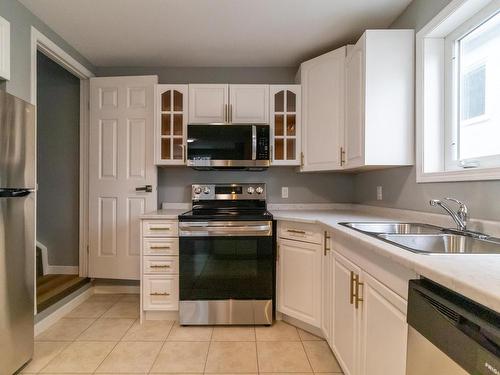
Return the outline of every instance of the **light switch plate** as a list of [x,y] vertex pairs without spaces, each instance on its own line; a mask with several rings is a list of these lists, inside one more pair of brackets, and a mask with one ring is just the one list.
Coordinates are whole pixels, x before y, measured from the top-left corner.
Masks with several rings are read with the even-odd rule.
[[288,187],[282,187],[281,192],[281,197],[285,199],[289,198],[288,197]]

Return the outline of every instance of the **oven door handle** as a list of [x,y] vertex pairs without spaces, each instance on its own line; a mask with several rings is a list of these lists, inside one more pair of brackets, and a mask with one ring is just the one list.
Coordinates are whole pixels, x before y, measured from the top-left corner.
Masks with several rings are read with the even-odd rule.
[[268,236],[272,235],[272,226],[269,224],[257,224],[235,225],[214,225],[198,223],[191,223],[188,225],[179,225],[179,236],[229,236],[233,235],[242,236]]

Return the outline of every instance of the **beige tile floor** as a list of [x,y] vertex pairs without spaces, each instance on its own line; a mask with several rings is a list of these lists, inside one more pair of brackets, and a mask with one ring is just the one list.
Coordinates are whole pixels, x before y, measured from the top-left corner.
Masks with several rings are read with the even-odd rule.
[[36,338],[34,358],[22,373],[38,373],[47,375],[98,374],[246,374],[272,373],[279,374],[292,373],[296,375],[318,373],[325,375],[343,373],[325,341],[309,333],[283,322],[277,322],[271,327],[183,327],[173,321],[148,321],[139,325],[139,302],[136,295],[94,295]]

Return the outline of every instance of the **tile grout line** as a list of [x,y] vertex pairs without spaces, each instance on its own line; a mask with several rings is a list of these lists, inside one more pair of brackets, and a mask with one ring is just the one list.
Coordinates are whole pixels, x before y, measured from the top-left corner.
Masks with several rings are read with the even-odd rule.
[[259,358],[258,349],[257,335],[257,331],[255,325],[253,327],[254,332],[255,346],[256,353],[257,365],[257,374],[260,374]]
[[[308,354],[301,336],[300,335],[300,334],[297,329],[297,333],[299,335],[300,341],[301,344],[305,354],[311,370],[314,374],[314,369],[312,365],[311,361]],[[296,327],[294,328],[298,329]]]
[[207,351],[207,352],[206,356],[203,370],[203,374],[205,374],[207,364],[208,360],[208,355],[209,357],[210,350],[212,343],[213,336],[214,330],[215,329],[214,326],[211,326],[212,330],[210,335],[209,344]]

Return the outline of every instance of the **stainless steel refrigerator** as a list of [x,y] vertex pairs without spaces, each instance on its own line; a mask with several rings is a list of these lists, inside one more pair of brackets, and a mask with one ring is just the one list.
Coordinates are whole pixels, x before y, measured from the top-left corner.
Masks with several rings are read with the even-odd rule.
[[14,373],[32,358],[34,335],[34,289],[35,225],[36,147],[35,106],[0,90],[0,374],[5,375]]

